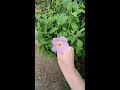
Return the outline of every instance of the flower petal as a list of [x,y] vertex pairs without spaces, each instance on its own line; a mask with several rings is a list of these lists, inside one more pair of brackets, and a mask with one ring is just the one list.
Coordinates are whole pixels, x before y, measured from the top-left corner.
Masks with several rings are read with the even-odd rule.
[[[63,53],[65,50],[69,45],[67,39],[68,38],[66,38],[63,36],[59,38],[53,38],[52,43],[53,44],[52,51],[54,52]],[[58,47],[57,44],[59,42],[61,42],[62,45]]]
[[53,45],[52,50],[53,52],[57,52],[55,45],[54,47]]
[[66,42],[67,42],[67,38],[66,38],[63,36],[60,37],[61,41]]

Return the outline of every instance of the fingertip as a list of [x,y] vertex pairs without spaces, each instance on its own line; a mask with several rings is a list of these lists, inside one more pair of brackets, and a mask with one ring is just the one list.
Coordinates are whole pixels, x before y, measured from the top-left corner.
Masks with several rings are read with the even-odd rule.
[[69,45],[69,49],[74,50],[74,48],[70,46]]
[[73,49],[75,48],[71,47],[72,50],[75,50]]

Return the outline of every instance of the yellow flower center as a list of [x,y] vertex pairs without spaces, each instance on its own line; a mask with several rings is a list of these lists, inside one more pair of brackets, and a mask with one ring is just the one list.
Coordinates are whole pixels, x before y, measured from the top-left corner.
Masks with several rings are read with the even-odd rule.
[[61,42],[58,42],[57,45],[58,47],[62,46]]

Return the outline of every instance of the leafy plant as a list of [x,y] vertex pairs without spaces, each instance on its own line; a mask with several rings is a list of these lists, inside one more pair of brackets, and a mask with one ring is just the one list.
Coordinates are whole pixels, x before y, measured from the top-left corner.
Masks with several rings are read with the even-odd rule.
[[[82,76],[84,79],[84,70],[80,67],[82,62],[83,64],[85,61],[85,5],[83,1],[84,0],[39,0],[42,2],[47,3],[47,7],[45,4],[44,8],[43,6],[41,6],[42,8],[39,10],[35,12],[35,29],[36,33],[35,36],[38,41],[40,44],[40,51],[43,52],[47,51],[48,54],[52,57],[56,55],[51,51],[52,46],[51,42],[53,38],[57,37],[64,36],[67,38],[70,45],[71,46],[74,48],[75,54],[75,65],[79,72],[82,72]],[[40,5],[42,5],[41,3]]]

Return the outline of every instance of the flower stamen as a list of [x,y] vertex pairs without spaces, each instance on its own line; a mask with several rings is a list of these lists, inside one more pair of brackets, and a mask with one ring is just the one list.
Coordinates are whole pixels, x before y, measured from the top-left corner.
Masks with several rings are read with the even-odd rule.
[[61,47],[62,45],[61,41],[60,43],[59,41],[57,44],[58,47]]

